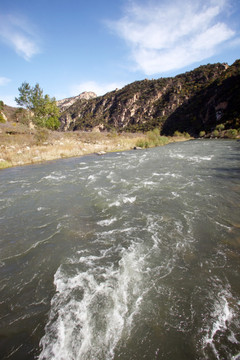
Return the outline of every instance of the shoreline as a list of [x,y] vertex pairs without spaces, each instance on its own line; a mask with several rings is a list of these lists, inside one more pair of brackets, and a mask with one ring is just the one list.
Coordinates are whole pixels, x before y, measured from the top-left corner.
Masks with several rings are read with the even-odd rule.
[[[11,124],[6,128],[1,127],[0,138],[1,138],[0,153],[0,170],[13,167],[43,163],[47,161],[76,157],[80,157],[86,155],[95,154],[102,155],[106,153],[126,151],[131,150],[135,148],[140,149],[138,145],[139,141],[146,144],[147,139],[147,135],[142,133],[120,133],[80,132],[56,132],[47,131],[42,129],[31,131],[27,128],[15,126]],[[161,146],[169,143],[189,140],[189,138],[182,137],[161,137],[165,141],[157,145]],[[149,147],[154,147],[151,143]]]

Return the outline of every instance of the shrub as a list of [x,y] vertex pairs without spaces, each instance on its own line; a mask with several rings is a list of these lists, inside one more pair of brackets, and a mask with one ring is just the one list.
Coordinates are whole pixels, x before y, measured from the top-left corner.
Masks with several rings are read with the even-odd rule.
[[224,130],[225,126],[224,124],[220,124],[216,126],[216,130],[220,131]]
[[215,137],[219,137],[219,131],[215,129],[212,133],[213,136]]
[[160,136],[158,145],[161,146],[159,145],[164,145],[168,143],[169,141],[168,137],[164,136]]
[[148,131],[146,134],[146,139],[139,139],[136,143],[136,145],[137,147],[146,148],[158,146],[161,146],[167,144],[169,141],[168,137],[164,136],[160,136],[160,132],[159,129],[155,129],[151,131]]
[[160,137],[160,133],[159,129],[155,128],[157,129],[151,130],[153,131],[148,131],[146,135],[147,135],[147,138],[151,144],[152,143],[155,146],[157,146],[159,142]]
[[165,144],[169,142],[168,137],[162,136],[160,136],[160,130],[157,128],[151,131],[148,131],[146,135],[147,139],[147,140],[149,147],[160,146]]
[[146,140],[140,139],[136,142],[136,147],[145,148],[149,148],[149,144]]
[[48,140],[49,134],[47,130],[43,128],[39,128],[35,134],[36,144],[39,145],[40,145]]
[[200,131],[199,135],[200,137],[204,137],[206,134],[206,132],[204,131]]
[[179,137],[183,136],[181,132],[177,130],[176,130],[173,135],[174,136]]
[[190,138],[190,134],[186,132],[181,133],[180,131],[176,130],[173,135],[173,136],[180,137]]
[[11,163],[8,161],[1,159],[0,160],[0,169],[3,169],[11,166]]
[[238,134],[238,131],[235,129],[231,129],[227,130],[227,131],[225,135],[227,138],[236,138]]
[[0,123],[5,123],[6,121],[2,114],[0,112]]

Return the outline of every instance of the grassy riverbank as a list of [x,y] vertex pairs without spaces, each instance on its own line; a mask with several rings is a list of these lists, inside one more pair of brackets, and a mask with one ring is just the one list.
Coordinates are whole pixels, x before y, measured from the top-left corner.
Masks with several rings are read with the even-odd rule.
[[107,152],[121,151],[133,149],[134,147],[143,148],[164,145],[170,142],[187,140],[183,137],[161,137],[154,131],[146,134],[140,133],[123,133],[119,134],[115,133],[85,132],[78,131],[74,132],[63,132],[51,131],[44,129],[30,129],[23,124],[11,123],[0,124],[0,169],[10,167],[37,163],[55,159],[72,157],[95,153],[101,154]]

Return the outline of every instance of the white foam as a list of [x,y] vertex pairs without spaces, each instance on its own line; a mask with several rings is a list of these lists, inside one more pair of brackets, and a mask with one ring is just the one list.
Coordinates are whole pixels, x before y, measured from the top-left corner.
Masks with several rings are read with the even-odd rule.
[[136,196],[128,197],[129,196],[119,195],[117,200],[112,203],[109,204],[109,207],[113,207],[114,206],[118,207],[124,204],[131,203],[129,204],[133,204],[136,200]]
[[175,173],[167,172],[166,173],[162,175],[167,176],[174,178],[178,178],[182,176],[180,175]]
[[192,162],[199,163],[203,161],[211,161],[214,155],[210,155],[212,156],[196,156],[188,157],[187,160]]
[[143,184],[145,187],[151,186],[157,184],[152,181],[144,181]]
[[89,179],[92,183],[93,182],[96,180],[96,176],[94,175],[89,175],[88,177],[88,181]]
[[116,201],[110,204],[109,203],[109,207],[113,207],[114,206],[118,207],[121,206],[121,202],[117,200]]
[[205,348],[210,345],[217,359],[220,359],[218,352],[215,345],[216,336],[219,336],[228,329],[229,325],[233,319],[235,315],[234,309],[230,305],[228,299],[233,298],[230,292],[226,290],[222,290],[218,295],[214,305],[214,309],[211,315],[212,322],[206,330],[207,333],[203,339],[203,347]]
[[124,204],[129,203],[134,203],[136,200],[136,196],[134,197],[123,197],[123,199],[122,199]]
[[169,156],[172,158],[183,159],[185,158],[184,155],[172,153],[170,152]]
[[[133,245],[127,250],[123,251],[123,255],[117,269],[112,265],[107,268],[97,266],[99,260],[97,256],[83,257],[81,259],[86,266],[89,265],[86,271],[82,271],[72,276],[65,274],[64,270],[60,267],[55,276],[56,294],[52,301],[52,308],[50,316],[50,320],[46,328],[46,333],[41,342],[43,349],[38,360],[48,359],[54,360],[77,359],[81,360],[98,359],[111,360],[114,356],[114,350],[121,337],[125,335],[129,335],[134,317],[138,312],[142,302],[144,292],[141,289],[142,268],[144,264],[141,248],[137,245]],[[75,296],[76,291],[81,295]]]
[[63,179],[66,179],[66,175],[64,175],[56,173],[52,173],[52,174],[46,176],[41,180],[45,179],[46,180],[50,180],[59,181]]
[[79,167],[79,170],[84,170],[89,169],[89,166],[85,166],[83,167]]
[[181,154],[170,153],[169,156],[172,158],[178,159],[182,159],[193,162],[198,163],[202,162],[203,161],[211,161],[213,159],[214,155],[204,156],[194,155],[196,156],[185,156]]
[[102,220],[96,223],[99,225],[102,226],[108,226],[115,222],[117,219],[115,216],[114,218],[113,218]]

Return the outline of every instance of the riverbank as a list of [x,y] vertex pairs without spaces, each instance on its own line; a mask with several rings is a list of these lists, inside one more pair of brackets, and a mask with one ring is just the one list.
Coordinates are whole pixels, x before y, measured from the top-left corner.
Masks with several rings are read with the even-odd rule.
[[[57,159],[81,156],[93,153],[103,154],[109,152],[129,150],[135,147],[139,148],[144,147],[151,147],[155,144],[150,142],[147,134],[139,133],[123,133],[119,134],[114,132],[110,133],[100,132],[84,132],[80,131],[72,132],[63,132],[51,131],[44,129],[30,129],[26,126],[22,124],[12,123],[5,123],[0,125],[0,169],[17,166],[32,164]],[[159,137],[160,141],[154,145],[165,145],[166,143],[188,140],[180,135],[179,137]]]

